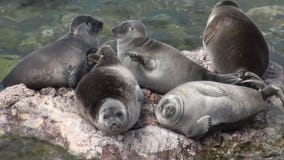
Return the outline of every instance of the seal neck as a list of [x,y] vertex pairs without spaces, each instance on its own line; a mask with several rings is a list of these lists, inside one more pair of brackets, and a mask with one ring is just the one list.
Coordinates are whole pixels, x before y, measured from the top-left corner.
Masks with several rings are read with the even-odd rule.
[[123,53],[127,51],[133,50],[139,47],[147,45],[151,42],[151,38],[149,37],[139,37],[141,38],[136,38],[130,41],[124,41],[120,40],[116,41],[118,42],[118,48],[117,48],[119,53]]

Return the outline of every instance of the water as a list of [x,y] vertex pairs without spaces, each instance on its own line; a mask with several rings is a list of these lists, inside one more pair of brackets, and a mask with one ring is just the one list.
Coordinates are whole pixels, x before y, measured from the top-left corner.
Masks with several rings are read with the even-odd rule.
[[[110,32],[111,27],[117,25],[120,21],[130,19],[139,19],[144,22],[151,36],[151,37],[172,45],[181,50],[185,49],[192,50],[202,46],[202,32],[205,27],[207,19],[212,7],[218,0],[122,0],[118,1],[114,0],[25,0],[15,0],[11,1],[5,0],[0,0],[0,80],[7,74],[20,59],[36,49],[51,41],[56,39],[67,33],[70,22],[73,17],[79,14],[90,14],[101,20],[105,23],[104,28],[98,39],[100,44],[108,40],[112,39]],[[254,21],[263,33],[268,43],[271,53],[271,58],[284,66],[284,0],[235,0],[239,5]],[[50,145],[47,150],[36,150],[39,144],[46,145],[33,139],[29,139],[29,145],[27,150],[21,151],[18,149],[27,147],[24,145],[14,145],[20,143],[25,143],[26,139],[17,138],[17,142],[8,137],[0,138],[0,157],[7,156],[5,150],[10,147],[14,149],[9,154],[18,158],[22,155],[30,155],[29,159],[40,159],[46,155],[51,159],[56,159],[54,152],[58,148]],[[260,11],[253,9],[259,7],[274,6],[272,9],[267,7]],[[36,154],[35,156],[27,154],[32,150],[35,150]],[[61,156],[60,159],[70,159],[70,157]]]

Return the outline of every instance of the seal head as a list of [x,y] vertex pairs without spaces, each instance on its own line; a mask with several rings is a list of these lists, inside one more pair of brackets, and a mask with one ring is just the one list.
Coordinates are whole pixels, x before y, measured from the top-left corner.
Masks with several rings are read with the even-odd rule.
[[158,102],[156,112],[156,117],[160,124],[170,126],[168,127],[176,125],[180,120],[182,117],[184,108],[184,104],[182,99],[179,95],[175,94],[169,94],[165,96]]
[[216,4],[214,7],[223,6],[233,6],[239,8],[239,6],[233,1],[227,0],[223,0],[225,1],[221,1],[217,3]]
[[79,15],[72,20],[70,28],[70,32],[76,34],[81,33],[81,34],[87,31],[89,33],[87,34],[92,34],[97,33],[102,30],[103,26],[103,22],[100,21],[95,19],[91,16],[87,15]]
[[107,45],[100,48],[96,54],[88,57],[92,60],[97,61],[96,65],[93,68],[79,83],[75,91],[76,96],[81,104],[80,110],[82,116],[86,118],[93,126],[107,134],[119,134],[124,132],[131,128],[137,121],[139,117],[143,98],[143,94],[136,80],[130,71],[125,67],[121,65],[121,63],[115,55],[111,47]]
[[147,37],[147,33],[146,28],[142,22],[138,20],[129,20],[121,22],[118,26],[112,28],[111,33],[112,31],[113,36],[119,41],[127,42],[132,41],[136,39],[144,38]]
[[113,134],[118,133],[124,132],[127,129],[128,125],[129,121],[128,123],[129,116],[127,110],[125,109],[129,107],[124,103],[117,99],[110,98],[106,98],[100,103],[98,107],[100,108],[97,117],[98,115],[98,123],[102,124],[104,125],[98,125],[100,130],[104,130],[105,132]]

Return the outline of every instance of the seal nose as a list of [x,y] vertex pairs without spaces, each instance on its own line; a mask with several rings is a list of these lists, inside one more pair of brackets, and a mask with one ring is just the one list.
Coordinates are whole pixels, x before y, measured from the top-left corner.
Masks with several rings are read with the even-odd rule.
[[96,25],[99,27],[97,28],[101,28],[102,30],[103,26],[103,22],[99,21],[96,21]]
[[115,36],[117,32],[116,29],[117,31],[117,25],[115,28],[114,26],[111,30],[112,35],[114,35]]
[[167,118],[171,117],[175,114],[176,110],[176,108],[174,104],[172,103],[167,103],[163,105],[163,108],[162,113],[163,117]]
[[95,23],[95,28],[96,32],[98,32],[102,30],[103,26],[103,22],[96,20]]
[[113,121],[111,122],[110,123],[110,128],[113,129],[119,129],[120,127],[119,123],[118,123],[114,121]]

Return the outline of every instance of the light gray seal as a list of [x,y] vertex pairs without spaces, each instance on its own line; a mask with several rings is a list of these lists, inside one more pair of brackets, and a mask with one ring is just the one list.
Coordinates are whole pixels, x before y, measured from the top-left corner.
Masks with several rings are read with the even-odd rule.
[[113,55],[114,53],[110,46],[103,46],[98,52],[97,54],[102,56],[92,70],[82,78],[75,90],[76,96],[79,101],[82,105],[81,111],[83,116],[91,122],[95,127],[104,132],[111,135],[123,133],[132,127],[137,121],[140,115],[141,105],[143,98],[143,94],[135,78],[131,72],[125,67],[121,64],[119,60]]
[[153,91],[163,94],[183,83],[190,81],[206,80],[234,84],[241,83],[244,78],[253,78],[249,74],[237,73],[223,75],[211,73],[206,69],[186,57],[175,48],[169,45],[150,38],[147,34],[146,29],[143,23],[137,20],[122,21],[120,25],[113,28],[112,33],[117,41],[117,56],[126,67],[130,69],[137,79],[139,84],[140,85]]
[[97,34],[103,27],[103,23],[88,15],[79,15],[73,19],[71,24],[69,33],[55,41],[50,43],[39,49],[33,52],[20,61],[4,79],[2,84],[6,87],[20,83],[24,83],[28,87],[34,89],[40,89],[46,87],[68,87],[75,88],[78,82],[84,74],[88,72],[94,65],[87,64],[87,54],[90,52],[95,52],[97,49],[97,42],[96,38]]
[[269,52],[267,44],[262,34],[258,28],[249,17],[248,18],[245,14],[238,6],[235,2],[226,0],[228,1],[222,1],[216,4],[213,9],[208,19],[206,27],[203,34],[203,45],[205,49],[208,54],[213,66],[218,73],[224,74],[237,72],[239,70],[247,70],[252,72],[260,76],[262,76],[268,65],[269,61]]
[[274,95],[278,96],[283,103],[284,101],[282,91],[275,86],[269,86],[259,91],[246,87],[207,81],[198,81],[196,82],[190,82],[183,84],[172,90],[162,97],[158,103],[155,114],[159,123],[168,128],[183,134],[189,137],[200,137],[209,131],[217,129],[228,130],[232,130],[238,127],[248,120],[252,119],[256,115],[266,109],[264,99],[270,96]]

